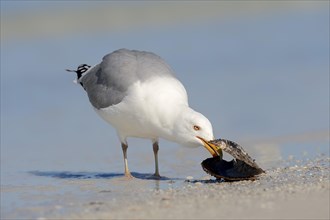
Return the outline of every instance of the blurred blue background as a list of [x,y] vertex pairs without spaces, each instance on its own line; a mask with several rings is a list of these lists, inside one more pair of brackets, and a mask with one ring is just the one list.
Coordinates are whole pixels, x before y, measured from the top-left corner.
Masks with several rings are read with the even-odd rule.
[[[95,114],[83,89],[72,83],[76,75],[67,73],[65,69],[74,69],[81,63],[93,65],[101,61],[104,55],[117,49],[123,48],[152,51],[166,60],[186,87],[191,106],[208,117],[213,124],[215,136],[239,142],[264,165],[292,156],[297,157],[329,154],[329,1],[263,2],[230,2],[226,1],[212,2],[136,2],[34,1],[1,1],[1,184],[13,184],[20,179],[17,173],[36,170],[123,172],[122,152],[115,131]],[[192,150],[179,147],[174,143],[160,141],[160,160],[161,172],[169,176],[192,175],[200,171],[199,163],[209,155],[203,148]],[[129,165],[132,171],[152,173],[153,169],[153,156],[150,141],[129,139]]]

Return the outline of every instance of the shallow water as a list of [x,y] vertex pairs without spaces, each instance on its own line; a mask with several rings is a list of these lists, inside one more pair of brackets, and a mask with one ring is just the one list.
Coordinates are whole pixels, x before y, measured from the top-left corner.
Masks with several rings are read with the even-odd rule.
[[154,170],[151,141],[129,139],[128,157],[130,169],[138,179],[131,182],[123,181],[122,175],[123,169],[122,153],[114,130],[99,118],[93,111],[83,90],[72,82],[75,76],[64,72],[65,68],[73,68],[81,63],[95,64],[104,54],[122,47],[152,51],[163,57],[173,68],[188,91],[191,105],[209,118],[213,125],[216,138],[228,139],[239,143],[266,171],[293,166],[298,162],[307,163],[321,157],[329,156],[329,13],[328,8],[316,7],[312,9],[304,8],[293,8],[267,14],[221,20],[216,18],[200,22],[134,29],[129,31],[83,35],[73,34],[62,37],[31,39],[27,40],[19,39],[2,43],[1,60],[1,213],[12,213],[19,209],[21,215],[35,217],[45,216],[55,208],[60,214],[64,204],[72,211],[75,207],[75,200],[92,202],[95,197],[123,200],[130,198],[137,186],[144,192],[187,187],[186,176],[201,180],[211,178],[201,170],[200,162],[211,155],[204,149],[187,149],[162,140],[160,146],[160,170],[165,179],[161,181],[147,180]]

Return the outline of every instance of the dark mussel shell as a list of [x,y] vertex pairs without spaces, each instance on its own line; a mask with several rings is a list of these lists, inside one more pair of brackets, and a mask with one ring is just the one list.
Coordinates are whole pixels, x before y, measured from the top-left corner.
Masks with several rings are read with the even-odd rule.
[[265,172],[260,168],[258,167],[253,167],[242,161],[233,159],[234,160],[228,161],[224,160],[219,157],[213,157],[205,160],[201,163],[202,167],[203,167],[204,171],[218,179],[222,179],[231,181],[248,180],[254,180],[256,179],[256,175],[258,175]]
[[223,139],[219,139],[208,142],[217,146],[220,151],[222,150],[228,153],[235,158],[231,161],[223,160],[220,156],[218,157],[209,158],[203,161],[201,165],[206,172],[211,175],[219,179],[223,179],[231,181],[246,180],[252,180],[256,179],[256,175],[266,172],[260,168],[252,158],[246,153],[242,147],[235,142]]

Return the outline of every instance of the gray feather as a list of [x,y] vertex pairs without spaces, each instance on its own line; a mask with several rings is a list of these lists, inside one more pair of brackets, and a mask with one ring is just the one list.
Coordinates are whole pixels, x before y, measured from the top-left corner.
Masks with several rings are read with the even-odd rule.
[[153,53],[133,50],[120,49],[103,57],[102,62],[91,69],[80,79],[88,95],[90,101],[95,108],[99,109],[108,107],[112,105],[115,105],[121,102],[127,94],[129,87],[134,83],[139,81],[143,82],[156,76],[167,77],[174,77],[172,70],[161,58]]

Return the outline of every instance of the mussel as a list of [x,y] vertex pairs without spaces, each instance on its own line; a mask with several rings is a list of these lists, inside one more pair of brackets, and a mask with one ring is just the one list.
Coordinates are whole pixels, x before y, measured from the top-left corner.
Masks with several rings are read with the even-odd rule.
[[[208,141],[203,140],[205,148],[210,152],[213,157],[205,159],[201,164],[204,171],[218,179],[223,179],[227,181],[252,180],[256,180],[257,176],[266,172],[260,168],[252,158],[246,153],[242,147],[235,142],[223,139],[218,139],[207,142]],[[234,159],[230,161],[227,161],[222,158],[222,151],[228,153],[234,157]]]

